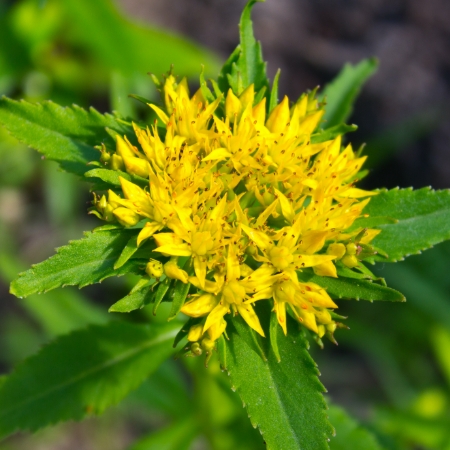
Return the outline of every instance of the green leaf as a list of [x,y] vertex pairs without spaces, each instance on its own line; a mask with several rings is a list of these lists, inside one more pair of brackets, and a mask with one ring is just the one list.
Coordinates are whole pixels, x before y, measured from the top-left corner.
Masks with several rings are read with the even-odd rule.
[[107,127],[123,134],[130,130],[118,123],[112,115],[103,115],[92,108],[88,111],[75,105],[71,107],[62,107],[50,101],[46,101],[42,103],[30,103],[23,100],[16,101],[3,97],[0,101],[0,123],[16,138],[21,142],[36,149],[47,158],[58,162],[63,169],[81,176],[90,169],[86,164],[91,161],[99,159],[100,153],[93,147],[103,142],[113,143],[105,129]]
[[180,311],[185,302],[187,296],[189,292],[190,287],[190,283],[184,283],[177,279],[174,286],[174,294],[172,302],[172,307],[168,319],[169,321],[175,318]]
[[214,54],[199,46],[173,34],[146,26],[138,25],[128,20],[118,11],[111,0],[97,0],[93,2],[86,0],[65,0],[63,4],[71,24],[74,28],[78,45],[84,45],[97,61],[109,69],[117,70],[129,76],[139,73],[145,74],[150,71],[158,74],[167,70],[174,64],[177,72],[186,76],[197,75],[201,64],[205,64],[210,72],[218,71],[218,61]]
[[122,252],[116,262],[115,262],[113,267],[115,270],[121,267],[135,254],[138,249],[137,240],[137,235],[133,236],[133,238],[132,236],[123,249]]
[[173,352],[171,342],[176,333],[177,324],[143,326],[117,322],[112,322],[103,326],[93,326],[61,337],[46,346],[37,354],[29,358],[14,371],[0,387],[0,436],[5,436],[17,430],[34,430],[64,420],[79,420],[90,414],[100,414],[108,407],[117,403],[140,384]]
[[152,302],[155,295],[155,291],[153,290],[153,286],[157,280],[153,279],[141,278],[137,284],[128,295],[118,301],[111,306],[108,311],[113,312],[127,313],[141,308]]
[[220,88],[224,87],[223,92],[227,91],[229,86],[238,95],[250,85],[254,83],[255,93],[264,87],[268,88],[269,85],[266,73],[266,64],[263,59],[262,55],[261,44],[255,40],[251,18],[251,11],[255,3],[262,2],[266,0],[249,0],[242,13],[239,26],[240,30],[240,44],[230,57],[222,70],[222,80],[227,76],[228,84],[219,81]]
[[154,302],[153,315],[156,315],[157,310],[160,304],[161,303],[168,292],[171,284],[172,279],[168,278],[166,278],[160,282],[155,295],[154,298]]
[[149,180],[145,178],[135,175],[131,175],[125,172],[118,170],[113,170],[98,168],[87,171],[83,175],[88,178],[98,178],[105,182],[113,187],[120,187],[121,185],[119,177],[125,178],[127,180],[144,187],[148,186]]
[[298,273],[299,279],[315,283],[324,288],[331,297],[342,299],[350,299],[374,301],[387,301],[402,302],[406,301],[405,297],[399,292],[391,288],[369,281],[361,279],[340,277],[335,278],[313,275],[309,273]]
[[367,429],[360,425],[341,408],[334,405],[332,405],[329,410],[330,420],[335,428],[336,435],[331,438],[330,445],[330,450],[383,450],[383,447],[379,443],[374,435],[367,430]]
[[170,425],[162,430],[159,430],[141,439],[130,448],[130,450],[189,450],[193,440],[199,432],[198,423],[191,417],[187,417]]
[[346,134],[346,133],[355,131],[359,128],[355,125],[340,124],[325,130],[320,130],[319,132],[315,133],[311,136],[311,143],[316,144],[335,139],[337,136]]
[[450,238],[450,190],[433,191],[429,188],[423,188],[415,191],[411,189],[397,189],[384,190],[372,198],[363,212],[369,214],[369,218],[355,221],[354,227],[360,227],[372,226],[373,222],[380,218],[390,217],[396,219],[397,223],[386,223],[375,226],[383,231],[370,243],[382,249],[389,255],[388,259],[378,255],[370,259],[374,261],[391,262],[402,260],[407,256],[418,253]]
[[278,69],[275,76],[270,94],[269,107],[269,113],[277,106],[278,102],[278,89],[280,73],[281,73],[280,69]]
[[[227,368],[231,377],[232,389],[237,391],[246,406],[252,424],[259,427],[268,448],[272,450],[328,450],[327,440],[332,433],[332,428],[327,419],[326,406],[322,393],[324,389],[317,377],[318,371],[307,350],[307,342],[300,332],[279,337],[278,343],[281,360],[280,364],[271,348],[267,350],[267,362],[248,345],[234,325],[241,322],[242,327],[248,327],[240,317],[234,317],[227,329],[230,339],[227,343]],[[293,323],[290,330],[297,329]]]
[[20,298],[36,293],[40,293],[68,285],[77,285],[81,288],[87,285],[99,282],[108,277],[122,275],[129,272],[142,273],[138,268],[139,260],[129,261],[117,270],[112,267],[132,235],[133,231],[121,229],[108,231],[87,232],[82,240],[72,241],[66,246],[59,248],[56,254],[45,261],[34,266],[29,270],[20,274],[11,284],[11,293]]
[[329,84],[325,88],[320,98],[321,100],[326,99],[326,112],[324,116],[325,125],[324,128],[327,129],[346,121],[350,115],[352,111],[353,104],[361,88],[366,81],[377,69],[378,63],[375,58],[370,58],[362,61],[358,64],[354,66],[350,64],[346,64],[336,78]]
[[278,335],[280,331],[280,326],[279,326],[276,314],[271,314],[270,317],[270,339],[272,350],[278,362],[280,362],[281,358],[278,346]]

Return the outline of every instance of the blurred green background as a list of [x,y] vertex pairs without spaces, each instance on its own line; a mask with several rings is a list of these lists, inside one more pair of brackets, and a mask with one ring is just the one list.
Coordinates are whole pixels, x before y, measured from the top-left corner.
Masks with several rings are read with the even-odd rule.
[[[262,41],[270,74],[282,67],[280,90],[296,98],[303,90],[331,81],[343,64],[374,55],[381,59],[380,71],[368,84],[356,106],[352,122],[362,126],[351,138],[356,144],[367,142],[368,166],[372,170],[365,187],[421,186],[448,187],[450,178],[450,133],[446,124],[450,94],[450,53],[444,44],[450,33],[450,8],[446,0],[434,0],[426,8],[411,0],[388,2],[377,0],[356,2],[299,0],[269,0],[255,9],[255,35]],[[0,94],[30,101],[49,99],[64,105],[93,106],[101,112],[115,110],[118,115],[146,120],[149,112],[127,94],[132,93],[157,100],[157,94],[147,73],[163,74],[174,63],[176,73],[187,75],[195,87],[202,63],[208,76],[216,76],[221,62],[238,42],[238,17],[245,2],[236,0],[122,0],[116,3],[106,0],[25,0],[0,2]],[[339,348],[329,343],[323,351],[312,344],[311,351],[320,368],[330,402],[343,407],[375,434],[378,443],[367,444],[365,432],[336,409],[331,410],[332,422],[346,432],[360,434],[361,449],[450,449],[450,245],[446,243],[398,264],[381,264],[374,270],[407,296],[407,304],[340,303],[340,313],[349,316],[349,330],[338,332]],[[90,198],[87,184],[59,171],[54,163],[42,162],[37,153],[19,144],[0,128],[0,371],[4,374],[54,336],[88,324],[108,321],[107,308],[130,288],[134,280],[125,277],[81,290],[69,288],[19,300],[8,294],[8,283],[19,271],[49,256],[59,246],[98,224],[86,211]],[[135,393],[101,417],[78,424],[66,423],[31,435],[17,435],[2,443],[2,449],[133,449],[264,449],[260,433],[252,428],[238,396],[230,390],[227,378],[214,363],[206,372],[199,360],[168,361]],[[164,309],[155,319],[144,309],[126,317],[134,321],[164,320]],[[338,439],[331,444],[334,449],[355,448]]]

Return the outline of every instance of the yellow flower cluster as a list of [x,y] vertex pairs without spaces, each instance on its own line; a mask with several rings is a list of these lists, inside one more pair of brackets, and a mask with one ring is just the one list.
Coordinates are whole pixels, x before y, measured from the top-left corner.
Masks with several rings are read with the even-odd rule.
[[[182,307],[181,312],[199,321],[189,329],[188,339],[209,351],[227,326],[224,317],[227,313],[239,314],[252,329],[265,336],[253,304],[261,300],[271,301],[279,323],[286,334],[286,312],[321,337],[326,334],[332,337],[336,324],[329,311],[338,307],[324,289],[314,283],[299,281],[297,273],[309,267],[319,276],[337,277],[335,262],[339,260],[349,268],[357,266],[360,245],[369,243],[377,234],[378,230],[360,230],[346,231],[361,214],[372,193],[354,187],[354,181],[365,159],[356,155],[350,145],[341,149],[341,138],[315,144],[311,137],[325,113],[314,94],[305,94],[292,106],[286,96],[268,115],[265,98],[255,104],[254,86],[250,86],[238,97],[231,90],[211,102],[206,101],[200,90],[190,97],[186,79],[178,83],[170,74],[163,84],[164,109],[150,104],[164,126],[144,129],[133,125],[140,149],[131,144],[127,137],[117,137],[117,149],[109,158],[109,166],[149,180],[149,187],[144,189],[120,177],[123,198],[112,191],[95,203],[103,218],[118,221],[124,226],[133,226],[143,219],[147,220],[138,237],[138,244],[152,238],[164,264],[152,259],[147,266],[147,273],[154,277],[166,276],[195,286],[197,290]],[[183,257],[189,261],[181,268],[178,261]]]

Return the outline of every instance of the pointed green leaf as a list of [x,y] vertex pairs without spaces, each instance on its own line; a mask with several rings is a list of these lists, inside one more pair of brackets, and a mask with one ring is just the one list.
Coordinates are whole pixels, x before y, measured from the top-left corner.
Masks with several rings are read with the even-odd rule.
[[404,295],[393,289],[367,280],[354,278],[346,278],[342,277],[336,278],[313,275],[310,273],[302,273],[298,272],[299,279],[315,283],[324,288],[331,297],[342,299],[350,299],[374,301],[387,301],[402,302],[406,301]]
[[[240,44],[230,57],[222,70],[221,77],[219,77],[219,86],[224,88],[225,93],[230,86],[237,95],[238,95],[249,86],[254,83],[256,93],[263,87],[268,87],[268,81],[266,73],[266,64],[263,59],[261,47],[260,43],[255,40],[251,18],[251,11],[255,3],[262,2],[266,0],[249,0],[242,13],[239,26],[240,30]],[[227,79],[227,84],[223,81]]]
[[113,267],[115,270],[123,266],[133,255],[138,250],[137,239],[137,235],[130,238],[126,245],[123,249],[119,257],[116,262],[115,262]]
[[108,277],[122,275],[128,272],[141,273],[138,267],[140,262],[145,265],[145,261],[135,260],[129,261],[117,270],[112,267],[133,234],[133,230],[122,230],[87,232],[82,240],[72,241],[66,246],[59,248],[54,256],[41,263],[37,264],[27,271],[20,274],[11,284],[11,293],[19,297],[25,297],[31,294],[44,292],[68,285],[76,285],[80,287],[99,282]]
[[172,307],[168,319],[169,321],[175,318],[180,311],[185,302],[187,296],[189,292],[190,287],[190,283],[184,283],[177,279],[174,286],[174,294],[172,302]]
[[343,135],[349,132],[354,132],[359,128],[355,125],[340,124],[325,130],[320,130],[319,132],[315,133],[311,136],[311,143],[316,144],[335,139],[338,136]]
[[79,420],[90,414],[100,414],[108,407],[117,403],[146,379],[173,351],[171,344],[179,324],[172,324],[144,326],[118,322],[112,322],[102,326],[92,326],[61,337],[46,346],[37,354],[29,358],[12,373],[0,387],[0,436],[5,436],[17,430],[34,430],[63,420]]
[[336,435],[331,438],[330,445],[330,450],[383,450],[383,447],[379,443],[374,435],[370,431],[359,424],[351,417],[347,414],[345,410],[337,406],[333,405],[329,409],[330,420],[335,428]]
[[336,78],[329,84],[325,88],[320,98],[321,100],[325,99],[327,104],[324,119],[325,129],[332,127],[346,121],[350,115],[352,111],[353,104],[363,85],[366,81],[377,69],[378,63],[375,58],[371,58],[362,61],[358,64],[354,66],[350,64],[346,64]]
[[389,218],[390,224],[384,219],[384,224],[374,225],[383,231],[370,243],[383,250],[388,254],[388,259],[378,255],[372,258],[374,261],[391,262],[402,260],[407,256],[418,253],[450,238],[450,190],[433,191],[429,188],[424,188],[414,191],[410,189],[398,189],[384,190],[370,200],[363,213],[370,214],[368,218],[355,221],[354,227],[363,226],[373,226],[374,221],[383,218]]
[[103,115],[92,108],[88,111],[75,105],[71,107],[62,107],[50,101],[46,101],[42,103],[30,103],[23,100],[16,101],[3,97],[0,101],[0,123],[19,141],[37,150],[47,158],[58,162],[63,169],[81,176],[91,168],[86,163],[99,159],[100,153],[93,147],[104,142],[114,144],[109,134],[105,131],[106,127],[123,134],[130,130],[123,125],[118,123],[112,115]]
[[278,69],[275,76],[270,94],[269,109],[269,113],[277,106],[278,102],[278,91],[279,79],[281,71],[282,70]]
[[128,295],[115,303],[109,308],[108,312],[114,312],[127,313],[141,308],[152,302],[155,295],[156,291],[153,290],[153,286],[157,280],[153,279],[141,278],[141,279]]
[[95,169],[91,169],[84,173],[84,176],[88,178],[98,178],[113,187],[121,187],[119,177],[125,178],[126,180],[131,181],[142,186],[148,186],[149,180],[135,175],[131,175],[125,172],[117,170],[112,170],[101,168],[97,168]]
[[153,300],[154,302],[153,314],[156,315],[157,310],[160,304],[166,296],[169,290],[172,281],[173,280],[169,278],[165,278],[160,282]]
[[[332,433],[332,427],[327,419],[326,405],[323,396],[324,388],[318,379],[318,371],[306,348],[307,342],[299,331],[287,336],[281,335],[278,342],[281,359],[280,364],[272,350],[268,348],[268,358],[266,362],[246,343],[234,325],[242,321],[242,327],[248,327],[239,317],[235,317],[227,329],[231,340],[227,342],[227,365],[233,389],[237,391],[247,408],[251,423],[259,428],[269,450],[325,450],[329,448],[327,442]],[[295,324],[292,323],[291,330],[296,330]]]
[[281,329],[278,323],[277,317],[276,314],[271,314],[270,317],[270,339],[272,350],[278,362],[280,362],[281,358],[278,346],[278,335]]

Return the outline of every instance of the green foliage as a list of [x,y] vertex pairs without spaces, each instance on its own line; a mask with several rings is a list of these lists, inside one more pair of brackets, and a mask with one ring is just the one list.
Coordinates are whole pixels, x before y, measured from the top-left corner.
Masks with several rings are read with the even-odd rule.
[[63,287],[67,285],[76,285],[80,287],[99,282],[108,277],[121,275],[130,272],[140,273],[139,264],[145,264],[145,260],[135,260],[129,261],[117,269],[112,268],[114,264],[132,235],[133,231],[113,230],[109,231],[86,232],[84,239],[73,241],[68,245],[59,249],[56,255],[24,272],[11,284],[11,293],[19,297],[25,297],[31,294],[45,292],[58,287]]
[[[382,190],[377,196],[373,197],[363,212],[370,215],[367,219],[358,219],[353,226],[369,227],[374,225],[383,231],[371,242],[374,246],[382,249],[388,253],[388,259],[378,255],[373,257],[373,261],[392,262],[402,260],[407,256],[418,253],[450,238],[450,229],[448,225],[450,221],[450,190],[433,191],[429,188],[423,188],[415,191],[411,189],[402,189]],[[396,222],[392,223],[393,218]]]
[[58,162],[63,169],[81,176],[90,169],[87,163],[99,159],[99,152],[93,148],[101,142],[112,143],[111,138],[106,131],[106,127],[113,129],[118,133],[124,133],[129,129],[121,125],[111,114],[102,115],[92,108],[88,111],[75,105],[71,107],[62,107],[50,101],[34,104],[24,101],[16,101],[3,97],[0,101],[0,123],[16,138],[21,142],[36,149],[47,158]]
[[152,302],[154,298],[155,292],[153,289],[154,287],[155,279],[150,279],[143,277],[131,291],[127,296],[113,304],[109,309],[109,312],[122,312],[120,313],[130,312],[141,308]]
[[144,326],[134,325],[118,322],[112,322],[103,326],[93,326],[59,338],[45,347],[36,355],[29,358],[12,373],[0,387],[0,436],[5,436],[17,430],[35,430],[47,425],[64,420],[79,420],[88,415],[101,413],[109,406],[117,403],[130,391],[134,389],[172,353],[172,340],[176,333],[177,324]]
[[255,3],[262,2],[266,0],[250,0],[245,7],[241,17],[239,26],[240,30],[240,43],[224,65],[218,79],[218,83],[221,91],[226,93],[230,87],[238,96],[249,86],[254,83],[256,92],[268,87],[268,82],[266,72],[266,66],[262,56],[261,44],[255,40],[251,18],[251,11]]
[[[201,64],[205,64],[211,73],[218,69],[218,59],[211,53],[190,42],[185,38],[181,38],[169,33],[148,27],[139,26],[132,23],[119,14],[110,0],[98,0],[92,3],[88,0],[65,0],[64,6],[71,18],[71,22],[75,29],[77,40],[89,49],[95,58],[102,62],[104,66],[113,69],[118,69],[129,76],[135,73],[160,72],[168,69],[172,64],[176,64],[177,72],[190,76],[197,74]],[[87,28],[90,32],[86,33]]]
[[354,67],[350,64],[346,64],[342,70],[334,80],[326,86],[320,98],[325,100],[327,105],[324,117],[325,129],[338,125],[347,120],[352,111],[353,105],[361,88],[366,81],[377,69],[378,63],[375,58],[370,58],[362,61]]
[[356,450],[383,450],[383,448],[378,442],[374,435],[373,435],[366,429],[360,425],[341,408],[331,404],[329,411],[330,420],[335,428],[336,435],[330,439],[330,450],[345,450],[349,449]]
[[198,432],[196,421],[189,417],[174,423],[167,427],[142,439],[132,446],[129,450],[190,450],[192,442]]
[[298,273],[300,279],[318,284],[327,290],[328,293],[334,298],[338,298],[362,300],[375,301],[385,301],[404,302],[405,298],[401,293],[393,289],[368,280],[351,278],[346,278],[339,275],[339,278],[323,277],[306,273]]
[[[326,405],[322,395],[324,388],[317,378],[318,372],[316,365],[309,355],[305,338],[299,332],[289,333],[287,337],[279,333],[278,346],[281,359],[280,363],[270,347],[266,351],[267,361],[263,360],[252,348],[244,334],[247,327],[240,318],[230,323],[230,339],[227,343],[227,368],[231,377],[232,389],[237,391],[246,407],[253,426],[258,426],[269,449],[274,450],[295,450],[299,449],[312,450],[328,449],[327,439],[331,436],[332,428],[327,419]],[[295,329],[295,325],[291,324],[291,329]]]

